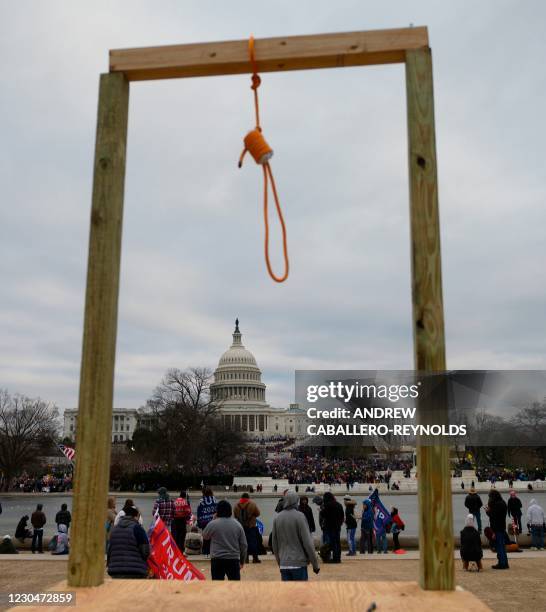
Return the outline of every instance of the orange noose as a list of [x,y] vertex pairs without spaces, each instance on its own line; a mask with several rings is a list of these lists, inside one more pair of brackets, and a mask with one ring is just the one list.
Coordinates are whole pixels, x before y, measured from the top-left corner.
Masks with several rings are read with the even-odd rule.
[[[254,38],[250,35],[249,42],[249,54],[253,72],[251,89],[253,89],[256,120],[256,127],[244,137],[244,147],[239,160],[239,168],[242,167],[243,160],[246,153],[250,152],[256,163],[262,165],[264,180],[264,202],[263,206],[264,216],[265,236],[264,247],[266,264],[269,275],[275,282],[282,283],[287,279],[289,272],[289,261],[287,247],[287,239],[285,223],[280,205],[273,175],[269,162],[273,154],[273,150],[265,140],[262,133],[259,116],[259,109],[258,88],[262,82],[257,70],[254,49]],[[272,269],[269,256],[269,231],[268,208],[268,185],[270,181],[282,231],[284,264],[284,275],[276,276]]]

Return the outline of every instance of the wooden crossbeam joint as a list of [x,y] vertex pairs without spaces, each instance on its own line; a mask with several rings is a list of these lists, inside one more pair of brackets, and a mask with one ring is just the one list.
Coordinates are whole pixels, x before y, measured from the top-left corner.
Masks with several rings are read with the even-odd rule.
[[[428,47],[428,32],[426,27],[406,28],[256,39],[255,48],[259,72],[267,72],[397,63],[404,63],[406,50]],[[122,72],[129,81],[252,73],[252,67],[249,60],[247,40],[229,41],[114,50],[110,50],[110,72]]]

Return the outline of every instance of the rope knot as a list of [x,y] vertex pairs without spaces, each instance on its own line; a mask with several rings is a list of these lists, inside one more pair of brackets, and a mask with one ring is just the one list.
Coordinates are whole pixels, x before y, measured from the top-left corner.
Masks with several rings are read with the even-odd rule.
[[[264,251],[266,264],[269,275],[275,282],[282,283],[287,279],[289,272],[289,264],[287,246],[286,228],[274,180],[269,161],[273,155],[273,150],[264,138],[260,124],[259,111],[258,88],[261,83],[261,79],[257,72],[257,66],[254,53],[254,39],[251,35],[249,42],[249,55],[253,73],[251,78],[252,82],[251,88],[254,93],[254,100],[256,119],[256,127],[244,136],[244,148],[239,159],[238,165],[241,169],[245,154],[249,151],[256,163],[262,166],[264,179],[264,198],[263,207],[265,232]],[[284,272],[281,276],[277,276],[272,269],[269,256],[269,231],[268,208],[268,186],[270,182],[282,233],[282,241],[284,260]]]
[[244,138],[244,148],[239,161],[239,167],[242,166],[244,155],[248,152],[250,153],[257,164],[264,165],[270,160],[273,155],[273,151],[269,144],[266,141],[261,131],[261,128],[256,128],[249,132]]

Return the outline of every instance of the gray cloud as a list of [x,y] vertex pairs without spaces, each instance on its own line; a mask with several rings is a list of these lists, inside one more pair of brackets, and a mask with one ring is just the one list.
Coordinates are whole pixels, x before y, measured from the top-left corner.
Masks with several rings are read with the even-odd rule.
[[[448,366],[455,368],[546,368],[545,182],[543,166],[545,76],[542,63],[546,47],[541,27],[546,11],[541,2],[389,3],[389,10],[372,2],[229,3],[163,2],[105,2],[4,3],[0,17],[2,66],[0,173],[2,192],[0,227],[2,298],[0,302],[0,386],[74,407],[77,403],[98,77],[107,67],[108,48],[264,36],[428,24],[434,56],[437,133]],[[214,365],[229,343],[234,317],[239,315],[246,345],[256,354],[273,405],[286,405],[292,398],[294,368],[412,368],[408,195],[404,71],[401,65],[264,75],[261,91],[263,129],[276,152],[272,163],[288,225],[292,273],[286,286],[270,282],[264,269],[260,172],[249,159],[241,171],[235,168],[243,137],[254,121],[248,76],[141,83],[132,85],[115,401],[118,406],[141,406],[168,366]],[[272,243],[273,260],[280,266],[277,235]]]

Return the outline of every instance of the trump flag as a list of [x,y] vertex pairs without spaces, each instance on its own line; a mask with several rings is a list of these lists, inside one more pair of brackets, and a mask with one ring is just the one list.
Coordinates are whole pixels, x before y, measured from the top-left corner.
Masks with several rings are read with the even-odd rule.
[[177,546],[171,534],[160,517],[157,514],[149,531],[149,538],[151,551],[148,560],[148,565],[155,578],[162,580],[181,580],[187,582],[198,580],[205,580],[205,576],[192,564],[187,560]]
[[390,513],[380,500],[377,488],[368,498],[372,503],[372,507],[374,511],[374,526],[376,535],[380,535],[385,532],[388,524],[392,522]]

